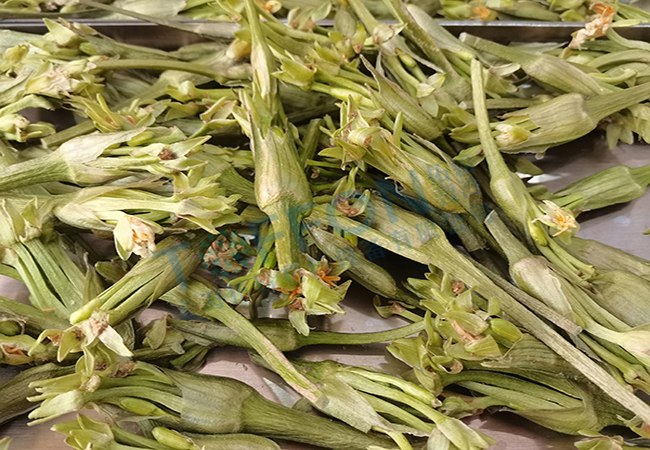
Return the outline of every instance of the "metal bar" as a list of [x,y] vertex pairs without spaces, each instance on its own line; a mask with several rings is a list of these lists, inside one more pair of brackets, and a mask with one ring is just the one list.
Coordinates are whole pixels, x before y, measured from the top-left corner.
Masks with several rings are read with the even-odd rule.
[[[465,32],[484,38],[502,42],[516,41],[521,42],[532,42],[547,41],[560,42],[570,39],[570,34],[585,26],[580,22],[505,21],[494,21],[490,22],[472,21],[440,20],[440,24],[456,35]],[[87,25],[108,36],[131,43],[142,45],[161,46],[161,38],[176,45],[195,42],[199,39],[191,34],[145,22],[137,20],[125,20],[87,19],[76,19],[74,22]],[[35,19],[23,19],[21,20],[6,20],[0,21],[0,29],[9,29],[26,32],[37,33],[46,33],[46,28],[41,20]],[[632,27],[617,28],[617,32],[626,38],[650,41],[650,24],[642,24]],[[235,23],[192,20],[178,22],[189,24],[223,27],[226,34],[239,28]],[[318,25],[327,26],[332,26],[332,20],[323,20]]]

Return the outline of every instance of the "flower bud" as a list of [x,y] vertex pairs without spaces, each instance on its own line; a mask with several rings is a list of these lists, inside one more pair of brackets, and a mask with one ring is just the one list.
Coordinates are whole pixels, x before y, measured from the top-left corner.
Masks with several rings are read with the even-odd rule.
[[157,254],[150,258],[143,258],[123,277],[112,286],[71,314],[70,319],[71,323],[77,323],[88,319],[95,310],[102,311],[109,311],[109,323],[117,323],[143,306],[148,304],[179,284],[186,283],[189,276],[201,262],[198,246],[207,239],[205,233],[193,232],[181,238],[174,236],[167,237],[157,245]]
[[437,430],[453,445],[459,450],[482,450],[496,444],[495,440],[480,432],[471,428],[459,420],[454,418],[444,418],[436,422]]
[[615,339],[616,343],[618,344],[626,350],[639,358],[643,362],[646,364],[650,361],[650,324],[645,324],[645,325],[637,327],[625,332],[619,333],[619,338]]
[[150,257],[156,248],[155,243],[155,234],[160,234],[164,231],[161,226],[154,222],[143,220],[135,216],[124,214],[118,221],[114,229],[115,243],[117,251],[120,256],[123,260],[127,260],[132,253],[144,257]]
[[513,125],[505,123],[500,123],[494,128],[501,133],[495,137],[498,146],[503,147],[516,146],[526,141],[530,136],[530,132],[524,128],[517,125]]
[[167,416],[170,414],[163,410],[152,403],[148,401],[137,398],[131,397],[123,397],[118,400],[118,405],[127,411],[135,414],[143,416]]
[[36,363],[48,360],[48,356],[53,359],[54,353],[49,351],[50,349],[46,346],[37,342],[37,340],[28,335],[22,334],[11,336],[7,336],[0,334],[0,363],[11,365],[19,365]]
[[502,369],[506,371],[519,371],[527,373],[544,373],[553,376],[559,373],[564,373],[569,378],[574,378],[579,376],[577,371],[566,361],[559,356],[548,347],[540,341],[528,334],[523,334],[521,338],[516,341],[506,354],[499,358],[482,361],[482,366],[496,370]]
[[228,57],[234,61],[238,61],[251,54],[251,46],[250,35],[247,40],[246,38],[236,36],[237,34],[235,32],[235,39],[233,40],[228,48],[226,55]]
[[[489,53],[511,62],[519,64],[524,71],[531,77],[536,80],[567,93],[579,93],[589,96],[598,95],[606,92],[593,77],[568,62],[556,57],[544,54],[526,52],[512,47],[508,47],[470,35],[463,33],[460,37],[461,42],[472,47],[477,50]],[[575,120],[577,116],[567,116],[573,118],[567,120]]]
[[366,65],[373,75],[379,86],[379,92],[372,92],[374,100],[394,118],[401,112],[404,118],[404,124],[407,129],[413,133],[427,140],[433,140],[442,135],[441,121],[433,117],[422,108],[415,99],[404,91],[397,85],[387,79],[374,69],[371,65],[366,62]]
[[0,72],[5,73],[11,71],[15,72],[19,70],[19,65],[28,54],[29,52],[29,45],[17,45],[6,50],[2,56],[2,60],[0,63]]
[[613,271],[619,270],[626,271],[646,279],[650,280],[650,261],[648,261],[618,249],[597,241],[584,239],[573,237],[569,244],[564,244],[569,253],[598,268]]
[[601,436],[599,437],[584,439],[575,443],[575,447],[579,450],[617,450],[631,449],[635,448],[626,446],[622,437],[618,436]]
[[535,152],[543,152],[547,148],[569,142],[585,135],[594,130],[601,120],[614,113],[642,102],[650,98],[650,82],[633,87],[606,93],[594,94],[589,98],[577,93],[572,93],[561,95],[544,103],[506,114],[502,118],[509,119],[520,118],[522,124],[532,122],[530,137],[522,143],[501,147],[501,151],[517,153],[522,151]]
[[490,330],[498,335],[507,339],[512,342],[517,342],[523,335],[520,329],[515,325],[511,322],[501,318],[497,318],[490,319]]
[[395,298],[399,290],[393,277],[381,267],[367,260],[364,254],[355,246],[351,244],[348,240],[317,227],[310,227],[310,233],[319,249],[334,261],[340,262],[345,261],[351,265],[346,272],[356,281],[371,291],[386,298]]
[[580,211],[588,211],[631,201],[643,195],[650,181],[650,166],[632,168],[623,165],[619,165],[607,169],[578,181],[556,192],[555,195],[564,196],[574,194],[582,194],[582,200],[579,207]]
[[252,139],[255,161],[256,172],[255,177],[255,189],[257,204],[260,209],[270,216],[276,235],[276,248],[281,269],[285,268],[298,260],[298,229],[301,217],[308,215],[313,203],[310,188],[303,169],[298,162],[297,152],[294,139],[290,134],[275,127],[269,130],[265,136],[256,133]]
[[491,336],[487,336],[482,338],[466,344],[464,345],[464,349],[473,356],[486,357],[498,357],[502,355],[502,353],[495,339]]
[[412,4],[405,4],[404,7],[417,23],[433,40],[438,48],[449,51],[463,60],[469,60],[477,56],[476,51],[469,46],[463,43],[454,36],[437,22],[432,16],[421,9],[418,5]]
[[499,3],[504,6],[494,6],[493,9],[497,12],[521,18],[525,20],[559,21],[559,15],[553,10],[549,9],[547,5],[542,5],[533,1],[522,0],[506,1],[501,0]]
[[281,71],[274,72],[273,76],[285,82],[299,87],[302,89],[308,89],[310,86],[317,71],[317,67],[308,67],[287,57],[288,58],[281,58]]
[[650,323],[650,312],[648,308],[648,294],[650,290],[650,281],[628,272],[617,270],[599,272],[596,277],[589,280],[597,292],[592,297],[598,304],[630,326],[635,327]]
[[581,295],[581,291],[576,290],[561,274],[554,270],[545,258],[531,254],[522,243],[516,239],[497,215],[493,211],[486,222],[488,228],[506,254],[510,266],[509,271],[514,281],[523,291],[540,300],[560,314],[571,320],[576,320],[572,305],[574,295]]
[[161,444],[170,447],[174,450],[192,450],[197,448],[190,439],[184,436],[176,431],[161,427],[156,427],[151,432],[154,439]]
[[22,331],[22,327],[16,321],[12,320],[5,320],[0,317],[0,334],[7,336],[14,336],[18,334]]

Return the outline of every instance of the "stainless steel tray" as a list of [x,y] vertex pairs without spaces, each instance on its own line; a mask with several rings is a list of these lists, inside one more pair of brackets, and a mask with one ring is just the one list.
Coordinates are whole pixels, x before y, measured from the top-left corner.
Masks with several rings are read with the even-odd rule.
[[[634,167],[650,164],[650,146],[645,144],[621,145],[610,152],[601,133],[593,134],[567,145],[550,150],[545,158],[536,163],[547,173],[530,181],[534,183],[542,182],[551,190],[555,190],[579,179],[618,164],[625,164]],[[650,193],[630,203],[582,215],[579,236],[599,240],[644,258],[650,259],[650,236],[642,236],[643,231],[650,228]],[[468,422],[500,441],[495,450],[557,450],[572,449],[575,438],[550,431],[526,421],[511,413],[487,414],[472,419]],[[286,385],[276,375],[251,363],[246,350],[224,347],[212,351],[202,373],[238,378],[254,387],[265,396],[276,401],[285,401],[297,398],[296,394],[288,391],[278,396],[279,388]],[[500,22],[487,23],[444,22],[455,33],[466,32],[496,40],[509,41],[514,35],[518,41],[567,40],[570,33],[584,25],[577,23]],[[121,21],[83,20],[83,22],[116,39],[135,44],[159,47],[175,47],[197,41],[197,36],[136,21]],[[402,324],[399,318],[381,319],[372,307],[372,295],[360,288],[353,289],[342,305],[347,314],[322,320],[322,328],[333,331],[348,332],[378,331],[393,328]],[[380,367],[397,373],[405,367],[388,355],[383,344],[340,347],[326,346],[301,350],[294,356],[312,360],[332,359],[342,363]],[[13,437],[12,450],[67,450],[62,436],[48,430],[48,424],[28,429],[26,416],[0,427],[0,437]],[[0,295],[26,302],[28,294],[23,285],[10,279],[0,277]],[[0,28],[32,32],[43,32],[43,24],[35,21],[2,21]],[[646,25],[628,30],[628,37],[650,40],[650,26]],[[147,322],[165,311],[174,312],[161,305],[156,304],[142,316],[141,322]],[[0,383],[19,372],[16,368],[0,367]],[[282,448],[294,450],[312,448],[303,445],[283,443]],[[277,316],[278,312],[267,308],[268,316]],[[75,415],[69,415],[58,420],[71,420]],[[421,276],[423,269],[418,274],[416,270],[409,276]]]
[[[500,42],[538,42],[545,41],[559,42],[570,40],[570,34],[585,26],[582,22],[506,21],[493,21],[489,22],[441,20],[438,22],[455,35],[465,32],[484,38]],[[83,23],[110,37],[136,45],[146,45],[159,48],[173,48],[202,40],[194,34],[137,20],[70,19],[71,22]],[[10,29],[33,33],[42,33],[47,31],[42,20],[28,19],[24,20],[0,20],[0,29]],[[617,28],[618,33],[629,39],[650,40],[650,24],[641,24],[633,27]],[[225,36],[240,28],[237,24],[225,22],[199,21],[181,21],[186,24],[218,27]],[[318,23],[326,26],[333,22],[325,20]]]

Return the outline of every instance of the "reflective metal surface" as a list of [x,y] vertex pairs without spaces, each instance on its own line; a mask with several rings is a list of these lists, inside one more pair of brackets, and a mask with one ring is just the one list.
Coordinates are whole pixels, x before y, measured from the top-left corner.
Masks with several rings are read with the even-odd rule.
[[[456,35],[463,32],[500,42],[510,42],[514,39],[519,42],[536,42],[547,41],[560,42],[570,40],[570,34],[585,26],[580,22],[551,22],[518,20],[514,21],[499,21],[485,22],[479,21],[439,20],[440,24]],[[137,20],[69,19],[70,21],[85,24],[108,36],[134,44],[155,46],[161,48],[174,48],[201,40],[197,35]],[[41,20],[31,19],[27,20],[0,20],[0,29],[9,29],[33,33],[42,33],[48,31]],[[224,22],[202,21],[179,21],[179,23],[196,26],[200,32],[201,27],[215,31],[225,37],[240,28],[237,24]],[[616,29],[618,33],[629,39],[650,40],[650,24],[642,24],[632,27]],[[319,25],[327,26],[332,24],[331,20],[319,21]]]

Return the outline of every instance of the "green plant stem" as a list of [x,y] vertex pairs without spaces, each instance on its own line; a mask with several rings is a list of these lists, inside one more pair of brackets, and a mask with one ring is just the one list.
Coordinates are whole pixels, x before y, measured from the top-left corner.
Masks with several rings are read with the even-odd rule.
[[369,86],[373,89],[378,90],[378,84],[373,78],[366,75],[358,69],[347,66],[343,66],[340,73],[342,77],[354,82]]
[[258,395],[254,395],[246,399],[243,406],[245,431],[273,438],[284,439],[289,438],[293,441],[339,450],[364,450],[374,446],[378,448],[395,449],[394,444],[390,441],[374,434],[362,433],[354,429],[332,421],[322,419],[315,421],[313,415],[294,410],[290,415],[286,413],[286,408],[269,401]]
[[159,18],[116,7],[112,5],[105,4],[91,0],[79,0],[79,3],[100,10],[108,11],[130,17],[164,26],[199,35],[207,39],[233,39],[233,33],[239,28],[222,22],[214,23],[187,24],[177,20],[171,20]]
[[[579,399],[530,381],[526,381],[506,374],[477,370],[467,370],[456,374],[444,374],[442,378],[445,385],[458,384],[494,398],[501,398],[507,401],[506,405],[515,409],[522,409],[535,408],[539,409],[578,408],[583,402]],[[469,388],[467,381],[487,387],[484,390]],[[498,388],[493,392],[488,391],[490,387]],[[502,395],[493,395],[498,391]]]
[[4,264],[0,263],[0,275],[8,277],[20,282],[24,282],[18,271],[12,267]]
[[298,235],[299,230],[294,217],[290,217],[290,213],[294,208],[293,202],[280,199],[273,204],[266,207],[264,211],[270,217],[274,232],[274,236],[275,252],[277,257],[279,270],[283,270],[291,268],[294,264],[300,260],[299,236]]
[[[441,68],[444,73],[451,78],[458,78],[459,75],[440,49],[436,45],[429,34],[408,15],[403,9],[403,4],[397,0],[386,0],[384,3],[390,8],[392,13],[405,27],[404,32],[409,39],[414,42],[419,49],[427,56],[432,63]],[[352,6],[355,3],[350,2]]]
[[435,425],[425,422],[416,416],[408,412],[396,405],[392,403],[372,395],[360,392],[360,394],[371,406],[375,411],[381,414],[386,414],[397,419],[401,422],[418,430],[420,430],[426,433],[431,433]]
[[181,415],[183,408],[183,401],[182,397],[165,392],[163,392],[157,388],[140,385],[124,386],[105,388],[87,394],[86,401],[87,404],[95,402],[103,402],[119,404],[120,398],[127,397],[140,398],[155,402],[176,413]]
[[241,336],[254,350],[258,352],[277,373],[299,393],[313,403],[317,402],[321,395],[316,386],[299,373],[276,346],[265,336],[246,318],[230,307],[206,281],[194,278],[189,281],[189,287],[185,290],[175,290],[162,297],[162,299],[176,305],[187,307],[190,312],[215,319],[219,321]]
[[639,103],[650,97],[650,81],[643,84],[614,92],[598,95],[590,98],[585,101],[585,108],[588,114],[596,120],[599,121],[612,114]]
[[12,165],[0,169],[0,192],[48,182],[61,181],[73,182],[68,172],[68,165],[59,155],[51,154]]
[[620,371],[623,375],[625,382],[639,387],[646,392],[650,392],[650,379],[646,370],[641,367],[636,367],[632,364],[619,356],[614,354],[598,342],[587,335],[583,334],[580,338],[599,357],[604,361]]
[[0,296],[0,314],[9,318],[15,316],[17,320],[24,324],[27,332],[37,335],[47,329],[66,329],[69,325],[66,320],[59,318],[50,312],[46,312],[31,306]]
[[548,346],[622,406],[638,416],[646,423],[650,423],[650,406],[621,385],[604,369],[568,342],[542,320],[494,284],[478,270],[445,239],[443,232],[441,239],[432,239],[421,248],[413,248],[395,239],[346,217],[330,218],[317,207],[312,214],[312,218],[331,223],[337,223],[338,227],[357,236],[375,243],[391,251],[423,264],[431,264],[456,277],[467,285],[472,287],[485,298],[495,298],[499,300],[504,311],[515,321]]
[[545,318],[571,335],[576,336],[582,332],[582,328],[570,320],[559,314],[547,306],[536,298],[531,296],[489,269],[483,266],[479,262],[472,261],[473,264],[496,285],[524,305],[533,311],[541,317]]
[[[73,126],[42,139],[43,146],[50,148],[56,147],[73,138],[90,133],[95,130],[95,123],[91,120],[85,120]],[[148,101],[157,99],[165,94],[165,90],[170,83],[166,80],[158,80],[143,92],[124,101],[116,105],[114,109],[118,110],[133,104],[139,105]]]
[[[325,124],[322,118],[318,118],[310,121],[306,131],[302,139],[302,145],[299,149],[298,159],[302,166],[306,166],[307,161],[312,159],[315,155],[318,148],[319,141],[322,134],[321,127]],[[310,170],[307,166],[306,170]]]
[[201,355],[205,356],[209,348],[198,344],[194,344],[189,348],[181,355],[171,361],[171,365],[178,370],[180,370],[187,364],[195,358],[199,357]]
[[0,425],[17,416],[24,414],[36,408],[38,404],[28,401],[26,398],[37,394],[36,389],[29,386],[33,381],[45,380],[71,374],[75,371],[74,366],[60,366],[50,363],[44,365],[26,369],[5,383],[0,386],[0,397],[2,400],[0,403]]
[[[40,239],[36,238],[24,242],[25,247],[27,248],[37,262],[47,281],[52,287],[68,311],[73,311],[82,306],[83,302],[83,280],[81,270],[74,265],[67,255],[58,255],[64,258],[55,258],[51,251],[55,248],[60,248],[58,242],[53,245],[46,245]],[[68,263],[73,264],[71,268]],[[69,271],[64,271],[65,267]]]
[[419,81],[406,70],[397,56],[387,55],[384,58],[385,63],[388,68],[397,79],[400,80],[400,86],[412,96],[415,97]]
[[10,247],[15,252],[18,257],[18,261],[15,265],[16,270],[20,273],[22,279],[31,293],[30,300],[33,306],[43,311],[46,311],[60,318],[68,317],[69,311],[61,301],[52,291],[37,262],[33,255],[27,249],[23,243],[16,243]]
[[[424,322],[420,321],[406,326],[384,331],[367,333],[341,333],[317,331],[313,331],[307,336],[298,333],[289,322],[284,320],[268,319],[261,319],[253,323],[281,352],[293,351],[306,346],[315,345],[363,345],[390,341],[415,334],[424,329]],[[234,332],[223,324],[211,322],[190,322],[168,318],[169,323],[177,330],[218,343],[248,348],[252,348],[248,342],[239,334]]]
[[102,71],[112,70],[140,69],[166,71],[169,70],[181,71],[205,76],[210,78],[219,82],[225,82],[226,78],[220,73],[207,66],[190,62],[186,62],[163,60],[136,60],[124,59],[122,60],[107,60],[94,62],[95,69]]
[[177,348],[173,346],[168,346],[164,345],[156,349],[146,348],[137,349],[132,351],[134,360],[147,362],[155,360],[164,357],[172,355],[179,355],[179,352]]

